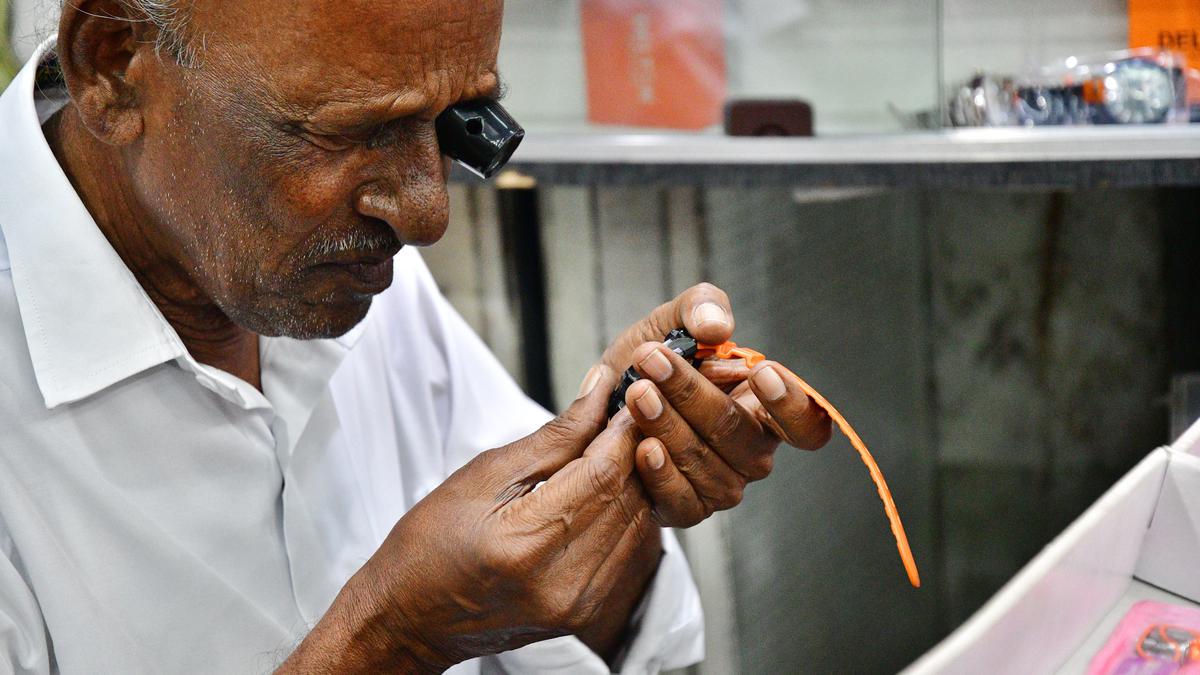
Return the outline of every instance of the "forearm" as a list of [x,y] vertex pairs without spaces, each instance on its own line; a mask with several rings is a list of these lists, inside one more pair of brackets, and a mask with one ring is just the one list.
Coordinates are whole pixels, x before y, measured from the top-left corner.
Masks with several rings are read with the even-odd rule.
[[615,589],[597,615],[597,619],[576,637],[611,665],[619,648],[628,637],[632,615],[642,600],[657,570],[662,554],[662,530],[653,526],[644,538],[643,545],[639,548],[636,559],[631,561],[629,574],[622,587]]

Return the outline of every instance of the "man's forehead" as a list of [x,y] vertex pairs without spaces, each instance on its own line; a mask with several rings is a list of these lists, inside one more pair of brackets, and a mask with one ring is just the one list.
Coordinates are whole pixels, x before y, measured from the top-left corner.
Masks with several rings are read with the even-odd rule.
[[195,16],[194,28],[205,33],[219,33],[222,51],[255,64],[262,79],[290,103],[312,109],[346,107],[390,107],[398,112],[430,103],[429,97],[452,99],[472,95],[488,95],[497,85],[495,70],[503,3],[499,0],[401,0],[301,0],[285,3],[269,0],[229,3],[212,1],[196,8],[206,16]]

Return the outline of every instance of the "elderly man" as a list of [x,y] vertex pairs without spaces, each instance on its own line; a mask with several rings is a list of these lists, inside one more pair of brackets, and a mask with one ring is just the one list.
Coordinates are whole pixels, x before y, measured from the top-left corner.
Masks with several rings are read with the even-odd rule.
[[[525,398],[440,295],[413,247],[436,243],[447,224],[446,169],[432,120],[457,102],[496,96],[501,0],[460,1],[74,0],[63,8],[56,39],[45,43],[0,99],[0,641],[0,673],[279,672],[643,672],[689,664],[702,657],[700,610],[684,559],[666,526],[689,526],[740,501],[745,483],[767,476],[778,441],[814,448],[829,439],[829,421],[776,363],[708,378],[655,341],[682,325],[707,342],[726,341],[735,326],[727,297],[711,285],[693,288],[628,330],[585,377],[578,399],[556,420]],[[608,421],[605,408],[622,369],[633,362],[647,378],[627,391],[628,410]]]

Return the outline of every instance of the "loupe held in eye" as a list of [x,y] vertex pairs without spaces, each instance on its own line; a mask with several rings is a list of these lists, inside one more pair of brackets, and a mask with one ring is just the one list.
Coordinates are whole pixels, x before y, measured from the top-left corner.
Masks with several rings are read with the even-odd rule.
[[474,174],[484,179],[491,178],[507,163],[525,136],[524,130],[498,102],[490,99],[477,99],[455,105],[442,113],[436,120],[435,127],[442,153],[459,163]]

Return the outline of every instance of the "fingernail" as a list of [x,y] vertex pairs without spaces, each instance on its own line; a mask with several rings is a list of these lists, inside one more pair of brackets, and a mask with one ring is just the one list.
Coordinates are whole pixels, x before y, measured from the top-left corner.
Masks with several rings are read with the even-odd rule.
[[673,371],[672,363],[657,349],[639,363],[640,368],[649,378],[655,382],[661,382],[670,377]]
[[590,369],[582,382],[576,399],[585,397],[592,392],[600,380],[603,373],[601,365],[596,365]]
[[654,390],[648,388],[635,402],[639,410],[644,417],[650,420],[655,420],[662,414],[664,407],[661,400]]
[[784,397],[787,392],[785,384],[777,373],[772,368],[768,366],[759,371],[754,377],[754,383],[759,392],[765,397],[767,401],[774,402]]
[[725,310],[720,306],[714,303],[708,302],[695,307],[693,311],[693,319],[696,326],[698,328],[710,323],[714,323],[727,327],[730,325],[729,318]]
[[665,463],[665,457],[661,444],[653,444],[646,454],[646,458],[647,464],[651,469],[656,471],[661,469]]

